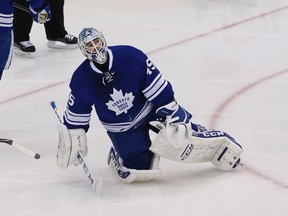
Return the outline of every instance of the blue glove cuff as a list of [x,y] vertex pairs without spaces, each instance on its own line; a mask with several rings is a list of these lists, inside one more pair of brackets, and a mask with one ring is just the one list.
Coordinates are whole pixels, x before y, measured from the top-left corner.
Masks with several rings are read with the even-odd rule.
[[180,106],[178,105],[176,101],[174,101],[161,107],[156,110],[156,114],[161,116],[164,117],[171,116],[171,119],[175,119],[175,120],[171,122],[176,123],[182,122],[186,124],[189,123],[189,122],[192,117],[192,115]]

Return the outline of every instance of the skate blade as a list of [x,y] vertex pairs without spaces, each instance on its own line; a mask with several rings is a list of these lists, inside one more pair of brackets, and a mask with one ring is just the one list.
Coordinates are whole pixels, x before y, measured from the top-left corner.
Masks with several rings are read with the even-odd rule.
[[24,52],[22,51],[18,48],[14,47],[13,51],[14,49],[14,54],[19,55],[17,56],[22,56],[28,58],[34,58],[36,56],[35,52]]
[[66,44],[62,42],[58,41],[49,41],[47,42],[47,46],[48,48],[57,49],[68,49],[66,50],[72,49],[76,49],[78,46],[78,44]]

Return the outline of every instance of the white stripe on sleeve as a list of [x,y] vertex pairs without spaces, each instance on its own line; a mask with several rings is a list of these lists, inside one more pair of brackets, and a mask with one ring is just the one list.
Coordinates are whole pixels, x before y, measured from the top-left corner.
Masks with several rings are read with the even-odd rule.
[[91,113],[87,114],[78,114],[74,113],[67,109],[64,114],[64,117],[67,122],[72,125],[85,125],[89,124],[91,116]]

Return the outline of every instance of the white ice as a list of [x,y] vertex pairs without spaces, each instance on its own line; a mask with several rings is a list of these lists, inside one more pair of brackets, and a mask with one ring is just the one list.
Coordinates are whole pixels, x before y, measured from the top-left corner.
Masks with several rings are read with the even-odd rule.
[[86,158],[92,173],[96,173],[99,167],[103,180],[103,190],[101,196],[96,196],[81,167],[71,167],[65,171],[59,169],[56,165],[55,158],[58,138],[55,116],[49,105],[49,101],[53,100],[57,102],[60,112],[64,111],[69,89],[69,80],[74,70],[84,59],[79,50],[54,50],[47,48],[44,27],[35,23],[31,35],[31,41],[36,45],[37,53],[35,59],[28,59],[14,55],[11,69],[4,72],[0,85],[0,138],[9,138],[41,154],[41,159],[35,160],[7,145],[0,144],[0,216],[74,216],[78,215],[113,216],[157,216],[161,215],[234,216],[288,216],[288,53],[288,0],[155,0],[112,0],[108,1],[90,0],[70,0],[65,2],[65,25],[68,32],[77,35],[83,27],[92,26],[102,31],[110,45],[129,44],[138,47],[147,53],[154,63],[173,85],[179,103],[192,113],[194,121],[209,127],[223,130],[232,135],[245,149],[242,159],[243,166],[228,173],[220,171],[210,164],[182,164],[162,159],[160,165],[164,173],[158,180],[141,184],[125,184],[120,182],[106,163],[110,142],[105,132],[94,113],[91,122],[91,128],[88,134],[89,153]]

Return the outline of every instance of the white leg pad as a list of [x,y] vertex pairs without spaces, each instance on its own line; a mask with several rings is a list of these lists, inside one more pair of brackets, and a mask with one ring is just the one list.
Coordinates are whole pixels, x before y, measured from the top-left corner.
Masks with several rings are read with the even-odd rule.
[[186,126],[182,124],[178,124],[172,125],[173,124],[160,125],[158,124],[160,131],[153,141],[150,150],[154,153],[159,155],[162,157],[175,161],[187,163],[195,163],[206,162],[210,161],[218,168],[225,171],[229,171],[237,166],[240,160],[240,157],[243,151],[242,147],[229,135],[222,131],[213,130],[197,133],[191,133],[191,130]]
[[125,183],[140,182],[144,182],[156,179],[160,176],[162,172],[159,168],[159,156],[158,156],[153,160],[152,164],[152,168],[156,168],[155,169],[147,170],[139,170],[126,168],[123,164],[121,159],[114,150],[115,149],[111,148],[108,158],[108,163],[115,171],[120,180]]
[[221,143],[224,138],[216,138],[210,139],[200,138],[196,136],[192,136],[188,137],[184,140],[182,145],[180,144],[175,145],[175,143],[171,143],[171,139],[167,139],[164,134],[158,134],[154,140],[150,148],[151,151],[167,159],[180,162],[188,163],[192,163],[207,162],[211,160]]
[[65,169],[72,164],[77,165],[81,164],[80,163],[77,157],[77,153],[79,150],[84,158],[88,153],[87,144],[86,134],[84,130],[82,129],[67,129],[66,125],[61,124],[57,124],[58,131],[59,135],[59,139],[57,151],[57,157],[56,162],[58,167]]
[[240,161],[240,157],[243,152],[243,149],[239,146],[234,143],[230,140],[226,138],[221,144],[217,151],[214,155],[211,160],[211,163],[215,165],[218,169],[225,171],[229,171],[233,168],[234,168],[238,165]]

